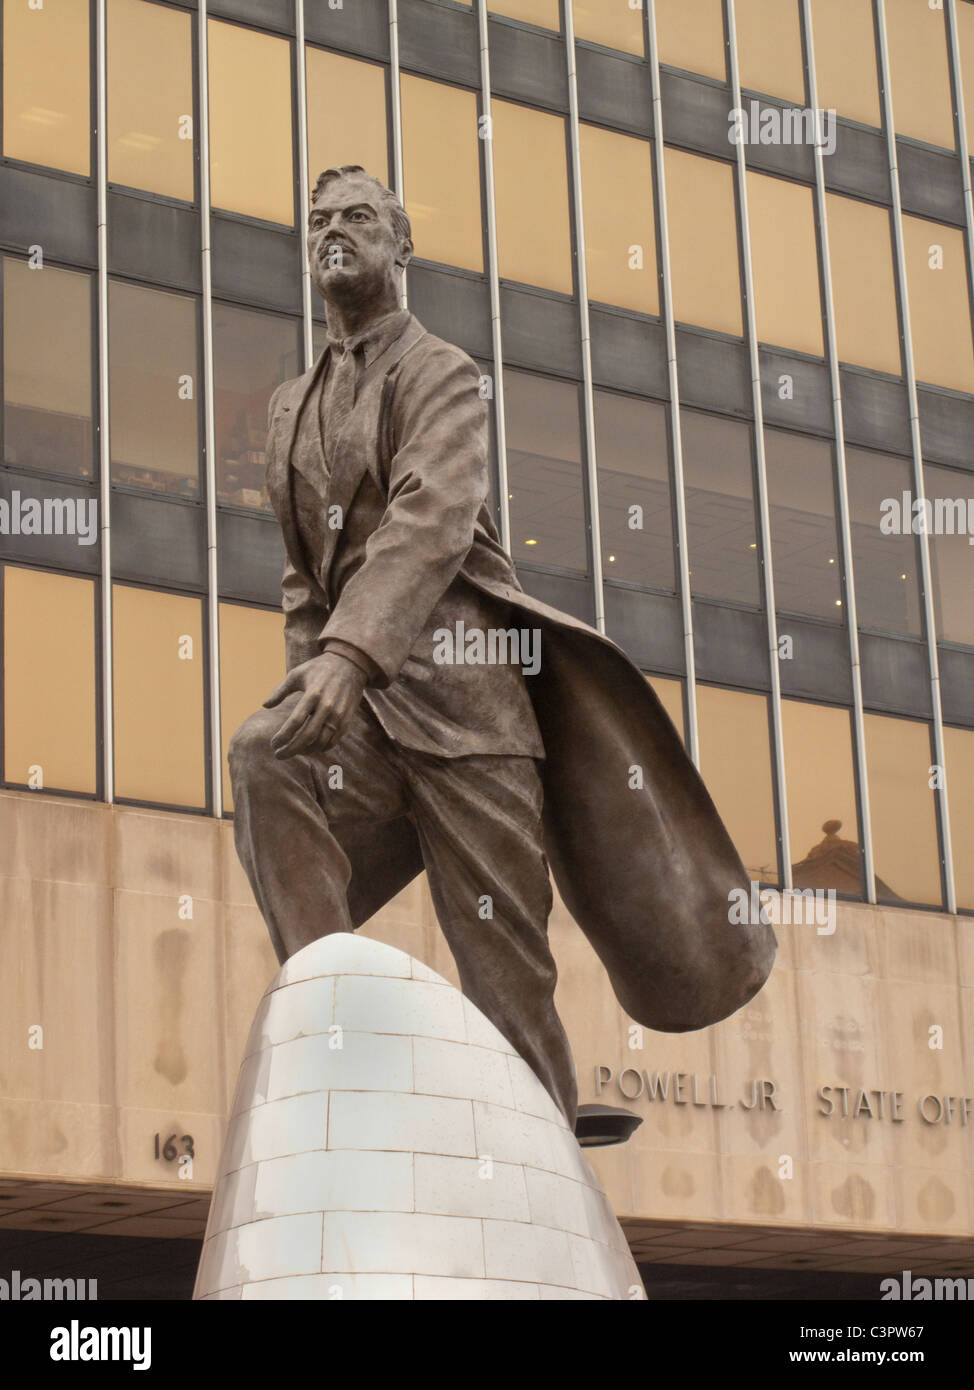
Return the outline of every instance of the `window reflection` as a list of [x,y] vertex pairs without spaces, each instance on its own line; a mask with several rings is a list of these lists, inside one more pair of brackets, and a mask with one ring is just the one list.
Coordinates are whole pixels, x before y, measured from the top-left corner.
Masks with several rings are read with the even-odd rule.
[[726,73],[723,9],[721,0],[655,0],[656,24],[660,63],[725,81]]
[[969,473],[929,466],[925,470],[925,493],[931,505],[932,533],[930,542],[934,599],[938,639],[974,647],[974,549],[969,540],[974,533],[974,477]]
[[10,565],[3,567],[3,646],[4,780],[21,786],[93,795],[96,790],[96,663],[94,582]]
[[204,665],[202,602],[198,599],[117,584],[113,588],[115,784],[120,798],[196,808],[205,806]]
[[882,126],[872,0],[812,0],[812,27],[814,39],[818,107],[827,111],[833,109],[840,115],[873,127]]
[[193,497],[199,494],[198,385],[196,301],[188,297],[114,281],[109,283],[109,351],[112,481]]
[[580,127],[580,149],[589,299],[656,315],[659,311],[651,150],[650,143],[583,123]]
[[790,842],[794,888],[824,888],[855,897],[864,896],[853,757],[851,714],[848,710],[787,699],[782,701],[783,740],[785,759]]
[[776,606],[779,612],[807,615],[840,624],[843,620],[840,555],[835,516],[832,446],[824,441],[776,430],[766,430],[765,447],[771,517],[771,532]]
[[214,406],[218,497],[221,502],[249,508],[270,509],[265,484],[266,459],[267,409],[273,390],[282,382],[300,374],[301,329],[296,320],[213,303],[214,360]]
[[917,537],[890,531],[890,521],[883,530],[884,516],[894,517],[888,502],[899,508],[904,491],[912,493],[912,466],[907,460],[857,448],[846,447],[846,463],[858,621],[860,628],[915,637],[922,634]]
[[947,766],[948,794],[956,894],[959,908],[974,911],[974,793],[974,730],[946,727],[944,732]]
[[406,208],[412,220],[414,247],[419,257],[479,272],[483,271],[483,237],[481,212],[477,100],[474,93],[407,74],[402,77],[403,144]]
[[826,203],[838,356],[840,360],[899,376],[902,372],[900,337],[889,210],[851,198],[828,193]]
[[738,336],[742,336],[741,292],[733,166],[667,147],[663,153],[668,205],[669,238],[675,315],[678,320]]
[[291,63],[290,41],[210,18],[207,25],[209,98],[211,199],[216,208],[288,226],[294,223],[294,185],[292,143]]
[[660,700],[681,739],[685,741],[683,690],[683,681],[676,679],[653,675],[645,677]]
[[91,478],[93,471],[92,407],[92,329],[91,284],[87,274],[53,268],[30,269],[27,263],[7,256],[3,260],[4,460],[11,465]]
[[306,51],[309,175],[312,193],[319,174],[328,168],[357,163],[383,182],[388,180],[386,75],[384,67],[309,46]]
[[930,771],[933,760],[929,726],[922,722],[867,713],[865,717],[865,738],[870,798],[870,813],[878,896],[881,901],[901,900],[938,906],[942,899],[939,849],[934,794],[930,787]]
[[757,332],[760,341],[822,357],[824,351],[813,194],[811,188],[783,179],[747,172],[748,207],[753,268]]
[[701,774],[752,881],[773,884],[778,883],[777,847],[771,762],[768,702],[766,696],[701,685],[696,686]]
[[598,390],[594,396],[603,572],[604,578],[673,592],[675,584],[668,438],[666,408],[658,403]]
[[573,0],[574,23],[576,38],[642,57],[644,52],[643,7],[634,10],[627,0]]
[[578,572],[588,571],[587,531],[583,481],[578,385],[515,371],[504,372],[512,556],[516,562]]
[[735,420],[685,411],[682,415],[682,436],[690,564],[691,590],[695,596],[756,607],[760,605],[757,534],[754,507],[750,426]]
[[285,675],[284,624],[283,613],[222,602],[219,607],[220,641],[220,705],[223,752],[223,778],[224,810],[233,811],[232,789],[227,764],[227,750],[233,734],[250,715],[259,710],[264,701]]
[[488,7],[490,13],[512,18],[555,31],[560,31],[561,27],[559,0],[491,0]]
[[974,394],[974,355],[964,233],[959,229],[908,215],[903,217],[904,246],[910,307],[911,331],[916,371],[919,380]]
[[735,11],[741,87],[754,91],[788,99],[800,105],[805,105],[805,84],[798,5],[788,0],[736,0]]
[[3,156],[86,176],[90,173],[91,124],[89,75],[90,67],[89,3],[85,0],[46,0],[42,7],[32,7],[26,1],[3,4]]
[[[107,35],[108,91],[108,178],[113,182],[192,202],[194,195],[193,82],[191,16],[172,8],[142,0],[109,0]],[[145,60],[152,53],[152,81],[146,82]]]
[[505,101],[495,101],[492,107],[499,270],[502,277],[571,295],[573,288],[565,119]]
[[953,150],[955,141],[944,9],[914,0],[885,0],[885,9],[895,129],[897,133]]

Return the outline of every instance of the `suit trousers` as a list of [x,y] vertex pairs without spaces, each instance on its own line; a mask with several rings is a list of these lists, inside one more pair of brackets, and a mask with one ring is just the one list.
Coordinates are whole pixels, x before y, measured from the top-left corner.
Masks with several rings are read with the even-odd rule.
[[577,1107],[577,1081],[569,1042],[553,1005],[557,971],[546,936],[552,893],[542,839],[542,786],[536,762],[531,757],[490,755],[443,758],[412,750],[391,741],[363,701],[338,743],[324,751],[277,760],[270,743],[299,698],[291,695],[276,708],[257,711],[235,734],[228,750],[234,798],[236,847],[281,962],[323,934],[354,930],[346,897],[352,869],[333,828],[362,821],[380,827],[408,817],[415,826],[439,923],[456,962],[462,991],[493,1023],[530,1066],[573,1126]]

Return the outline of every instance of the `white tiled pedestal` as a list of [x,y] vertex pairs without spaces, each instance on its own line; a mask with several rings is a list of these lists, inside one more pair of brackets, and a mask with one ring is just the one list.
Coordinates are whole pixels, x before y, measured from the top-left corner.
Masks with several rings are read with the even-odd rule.
[[447,982],[401,951],[367,938],[340,933],[321,938],[288,960],[262,999],[248,1041],[221,1159],[194,1296],[198,1299],[445,1300],[629,1299],[642,1296],[642,1284],[619,1224],[563,1116],[531,1070],[487,1019]]

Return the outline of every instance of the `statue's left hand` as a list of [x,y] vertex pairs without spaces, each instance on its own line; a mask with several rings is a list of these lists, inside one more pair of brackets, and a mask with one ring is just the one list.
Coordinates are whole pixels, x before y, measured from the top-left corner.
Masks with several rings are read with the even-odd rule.
[[294,708],[271,742],[276,757],[283,759],[315,749],[326,749],[338,740],[360,700],[368,678],[353,662],[335,653],[327,652],[294,668],[264,703],[265,708],[273,708],[290,695],[302,692]]

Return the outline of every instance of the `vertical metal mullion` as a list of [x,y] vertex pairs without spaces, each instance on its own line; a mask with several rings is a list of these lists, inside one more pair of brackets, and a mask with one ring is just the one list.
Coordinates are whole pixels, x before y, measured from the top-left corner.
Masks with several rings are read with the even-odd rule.
[[[399,42],[398,0],[388,0],[388,12],[390,55],[390,96],[392,121],[394,190],[405,207],[402,117]],[[408,307],[407,275],[404,271],[401,284],[401,304],[403,308]]]
[[[792,886],[792,874],[783,732],[778,645],[764,431],[764,421],[754,291],[746,175],[747,171],[744,143],[736,143],[736,169],[742,233],[742,256],[745,291],[745,308],[755,432],[755,449],[763,570],[763,582],[767,624],[769,664],[772,704],[772,737],[778,792],[783,886],[788,891]],[[741,91],[735,17],[735,0],[726,0],[732,105],[734,109],[741,109]]]
[[682,428],[667,205],[664,134],[656,24],[655,0],[648,0],[647,11],[648,43],[653,105],[653,155],[656,165],[656,199],[660,233],[660,264],[662,284],[662,305],[665,328],[674,477],[680,600],[682,618],[687,700],[687,749],[692,760],[699,769],[700,763],[695,660],[686,499],[682,444]]
[[[925,489],[916,372],[914,359],[901,199],[885,9],[885,0],[876,0],[884,113],[893,213],[895,256],[904,341],[904,353],[913,458],[915,499],[925,501]],[[948,912],[956,913],[956,904],[947,787],[945,748],[929,535],[923,529],[919,536],[924,609],[927,641],[936,762],[945,772],[937,795],[942,842],[944,875]]]
[[98,312],[99,479],[100,483],[101,593],[102,644],[101,649],[103,731],[103,792],[105,802],[114,802],[114,711],[111,534],[111,474],[108,312],[107,85],[107,27],[106,0],[96,0],[96,124]]
[[498,475],[500,539],[505,550],[510,551],[511,541],[509,494],[509,474],[507,452],[503,351],[493,149],[492,105],[487,0],[477,0],[482,99],[481,112],[486,121],[488,138],[481,140],[484,156],[487,243],[491,314],[491,325],[494,367],[494,414]]
[[198,70],[200,125],[200,206],[203,340],[203,381],[205,412],[205,473],[206,495],[208,648],[210,672],[209,704],[210,752],[213,815],[220,819],[223,814],[223,787],[219,610],[219,583],[217,537],[217,491],[213,386],[214,376],[213,351],[211,227],[209,122],[207,0],[199,0],[198,23]]
[[[865,741],[864,710],[848,482],[844,432],[844,420],[829,239],[822,132],[816,123],[814,154],[816,201],[819,226],[825,300],[826,347],[830,374],[838,488],[840,543],[842,548],[846,611],[852,680],[855,759],[860,792],[866,896],[869,903],[876,903],[875,873]],[[818,93],[814,46],[811,0],[802,0],[809,87],[809,105],[813,111],[818,111]]]
[[299,222],[297,230],[301,249],[304,370],[309,369],[313,362],[312,284],[306,232],[310,208],[310,176],[308,146],[307,73],[305,35],[305,0],[296,0],[296,85],[299,188]]
[[576,246],[577,286],[582,357],[584,424],[586,447],[586,479],[591,531],[591,558],[595,619],[595,625],[600,632],[605,632],[605,612],[595,430],[590,318],[589,310],[580,147],[577,74],[573,8],[571,0],[567,0],[564,6],[565,22],[565,38],[569,99],[569,119]]

